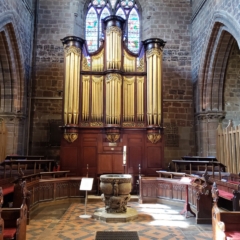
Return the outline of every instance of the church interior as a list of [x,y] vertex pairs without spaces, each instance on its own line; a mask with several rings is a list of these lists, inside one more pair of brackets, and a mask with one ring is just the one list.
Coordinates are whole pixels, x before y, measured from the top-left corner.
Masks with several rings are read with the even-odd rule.
[[240,239],[239,225],[240,221],[240,22],[240,0],[211,0],[0,0],[0,239],[72,239],[97,240],[120,239],[124,240],[171,239],[209,239],[220,240]]

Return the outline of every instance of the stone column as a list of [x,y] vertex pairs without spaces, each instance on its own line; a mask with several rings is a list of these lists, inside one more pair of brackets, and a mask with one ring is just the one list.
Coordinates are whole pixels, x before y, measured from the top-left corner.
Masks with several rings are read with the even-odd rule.
[[196,114],[195,118],[196,126],[196,140],[198,148],[197,151],[197,155],[200,156],[216,156],[217,131],[217,129],[219,122],[221,122],[225,115],[225,112],[201,112],[203,113]]

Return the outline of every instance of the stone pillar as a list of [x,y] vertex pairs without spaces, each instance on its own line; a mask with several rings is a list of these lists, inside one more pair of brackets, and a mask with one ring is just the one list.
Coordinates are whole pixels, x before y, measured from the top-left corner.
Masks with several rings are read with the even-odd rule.
[[204,113],[200,113],[195,116],[196,128],[196,140],[198,148],[197,151],[197,155],[200,156],[216,156],[217,131],[217,129],[219,122],[221,122],[225,115],[225,112],[202,112]]

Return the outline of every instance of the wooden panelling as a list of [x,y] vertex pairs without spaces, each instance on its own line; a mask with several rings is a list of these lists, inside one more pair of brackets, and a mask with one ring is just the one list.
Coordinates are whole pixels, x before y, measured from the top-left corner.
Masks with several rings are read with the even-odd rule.
[[85,145],[82,149],[83,153],[83,158],[81,163],[83,164],[80,164],[84,167],[88,164],[89,167],[97,167],[97,148],[96,146],[90,147],[92,146],[86,147]]
[[76,147],[65,147],[61,149],[61,153],[60,157],[61,161],[61,168],[69,168],[68,170],[72,169],[77,167],[78,157],[78,148]]
[[103,147],[104,152],[105,151],[114,152],[121,152],[122,151],[122,147],[109,146],[107,147]]
[[[108,141],[106,138],[106,134],[104,130],[95,128],[97,129],[79,129],[78,145],[76,145],[74,141],[73,147],[68,147],[72,144],[66,144],[61,147],[61,163],[60,161],[61,170],[71,170],[70,176],[86,176],[87,171],[90,176],[95,178],[95,183],[98,174],[109,173],[124,173],[123,162],[123,146],[127,146],[127,163],[125,169],[125,173],[138,175],[139,171],[139,163],[141,168],[141,173],[147,176],[157,175],[156,171],[161,169],[164,165],[163,158],[163,135],[159,142],[155,143],[150,142],[147,137],[147,129],[139,129],[134,131],[130,130],[124,130],[121,134],[119,141],[113,143]],[[88,164],[88,170],[86,169]]]
[[113,173],[124,173],[123,162],[123,156],[122,154],[120,155],[112,155],[112,159]]
[[161,156],[162,148],[159,146],[151,146],[153,147],[148,146],[147,149],[147,167],[150,168],[158,168],[158,169],[162,167],[162,160]]
[[143,147],[141,146],[137,146],[138,145],[134,146],[128,146],[127,156],[128,166],[129,169],[134,169],[135,171],[133,172],[137,172],[138,170],[139,164],[142,164],[142,159],[144,155],[143,151]]
[[105,173],[112,173],[112,155],[108,154],[99,154],[98,159],[98,174]]

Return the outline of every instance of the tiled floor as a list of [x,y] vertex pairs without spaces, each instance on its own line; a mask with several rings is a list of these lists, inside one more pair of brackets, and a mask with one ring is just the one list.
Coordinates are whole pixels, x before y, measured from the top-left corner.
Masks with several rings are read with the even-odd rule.
[[[209,225],[195,224],[195,219],[192,217],[186,218],[178,212],[182,211],[181,207],[159,204],[140,204],[136,202],[129,202],[128,207],[135,208],[138,212],[138,219],[125,223],[108,223],[90,218],[86,219],[78,217],[85,214],[85,206],[83,203],[61,204],[53,206],[43,207],[38,208],[34,213],[33,217],[27,227],[27,240],[38,240],[42,239],[47,240],[94,240],[95,238],[96,231],[138,231],[138,233],[140,240],[147,240],[149,239],[156,240],[160,239],[165,240],[178,240],[182,239],[193,240],[208,240],[212,239],[212,228],[210,224]],[[86,210],[87,215],[92,215],[96,209],[104,207],[104,203],[100,200],[98,201],[88,202]]]

